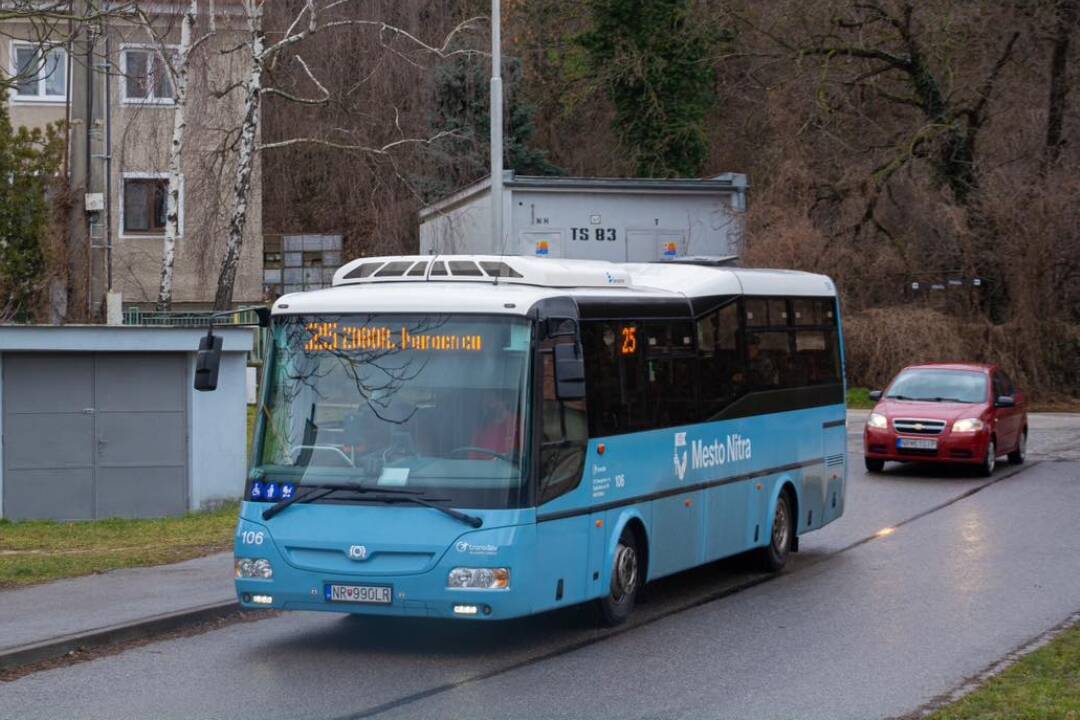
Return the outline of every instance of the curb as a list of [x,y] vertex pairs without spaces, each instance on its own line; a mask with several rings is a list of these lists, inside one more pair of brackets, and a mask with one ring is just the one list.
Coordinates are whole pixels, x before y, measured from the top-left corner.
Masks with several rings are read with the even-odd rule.
[[62,657],[74,651],[96,648],[138,640],[186,628],[190,626],[224,617],[241,610],[239,603],[235,600],[223,601],[148,617],[133,621],[66,635],[8,649],[0,650],[0,671],[9,670]]

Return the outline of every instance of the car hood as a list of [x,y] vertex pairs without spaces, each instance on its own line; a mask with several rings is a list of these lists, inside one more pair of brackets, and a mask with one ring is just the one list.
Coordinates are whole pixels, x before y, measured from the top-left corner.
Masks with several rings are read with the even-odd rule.
[[987,407],[982,403],[962,403],[910,401],[886,399],[881,401],[875,406],[874,411],[884,415],[890,419],[896,418],[929,419],[951,421],[963,418],[980,417]]

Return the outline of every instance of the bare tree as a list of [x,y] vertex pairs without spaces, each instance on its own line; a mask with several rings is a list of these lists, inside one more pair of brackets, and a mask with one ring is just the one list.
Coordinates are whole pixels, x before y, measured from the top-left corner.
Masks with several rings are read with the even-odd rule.
[[1044,172],[1058,160],[1063,142],[1063,129],[1067,96],[1069,88],[1068,77],[1069,46],[1078,21],[1078,0],[1060,0],[1057,4],[1057,20],[1052,52],[1050,86],[1047,118],[1045,147],[1042,168]]
[[[257,152],[303,144],[314,145],[384,157],[402,146],[433,143],[448,133],[440,132],[428,137],[401,137],[386,143],[374,144],[308,136],[289,138],[262,145],[258,144],[261,104],[264,96],[276,96],[302,106],[318,106],[328,104],[332,94],[295,49],[304,41],[319,33],[332,29],[365,28],[377,30],[381,37],[389,36],[409,43],[414,50],[440,57],[476,51],[451,48],[458,34],[475,26],[480,18],[472,18],[457,25],[439,45],[429,44],[410,32],[382,21],[358,18],[343,13],[352,0],[306,0],[276,39],[269,42],[264,28],[266,0],[242,0],[247,27],[247,39],[236,50],[244,53],[248,68],[246,79],[241,85],[244,95],[233,187],[233,203],[225,251],[220,270],[214,308],[222,311],[230,306],[242,248],[253,169]],[[267,85],[265,79],[288,52],[300,68],[302,77],[310,87],[306,94]]]

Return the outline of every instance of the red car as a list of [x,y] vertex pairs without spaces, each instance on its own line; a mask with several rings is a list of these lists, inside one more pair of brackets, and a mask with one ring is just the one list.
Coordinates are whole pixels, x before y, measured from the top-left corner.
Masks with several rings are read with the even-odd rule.
[[868,418],[864,432],[865,464],[869,472],[881,472],[886,461],[972,464],[985,476],[992,474],[999,456],[1007,455],[1011,463],[1018,464],[1025,460],[1028,427],[1024,395],[1016,389],[1011,379],[996,365],[960,363],[934,363],[906,367],[894,378],[884,392],[874,391],[869,394],[877,403]]

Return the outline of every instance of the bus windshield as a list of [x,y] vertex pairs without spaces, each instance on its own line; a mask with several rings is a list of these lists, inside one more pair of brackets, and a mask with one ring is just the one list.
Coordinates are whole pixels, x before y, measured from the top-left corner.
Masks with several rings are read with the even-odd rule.
[[295,316],[276,319],[272,332],[271,369],[252,479],[297,483],[357,483],[376,488],[412,490],[455,507],[518,507],[524,500],[526,429],[531,326],[525,319],[502,317],[378,314]]

